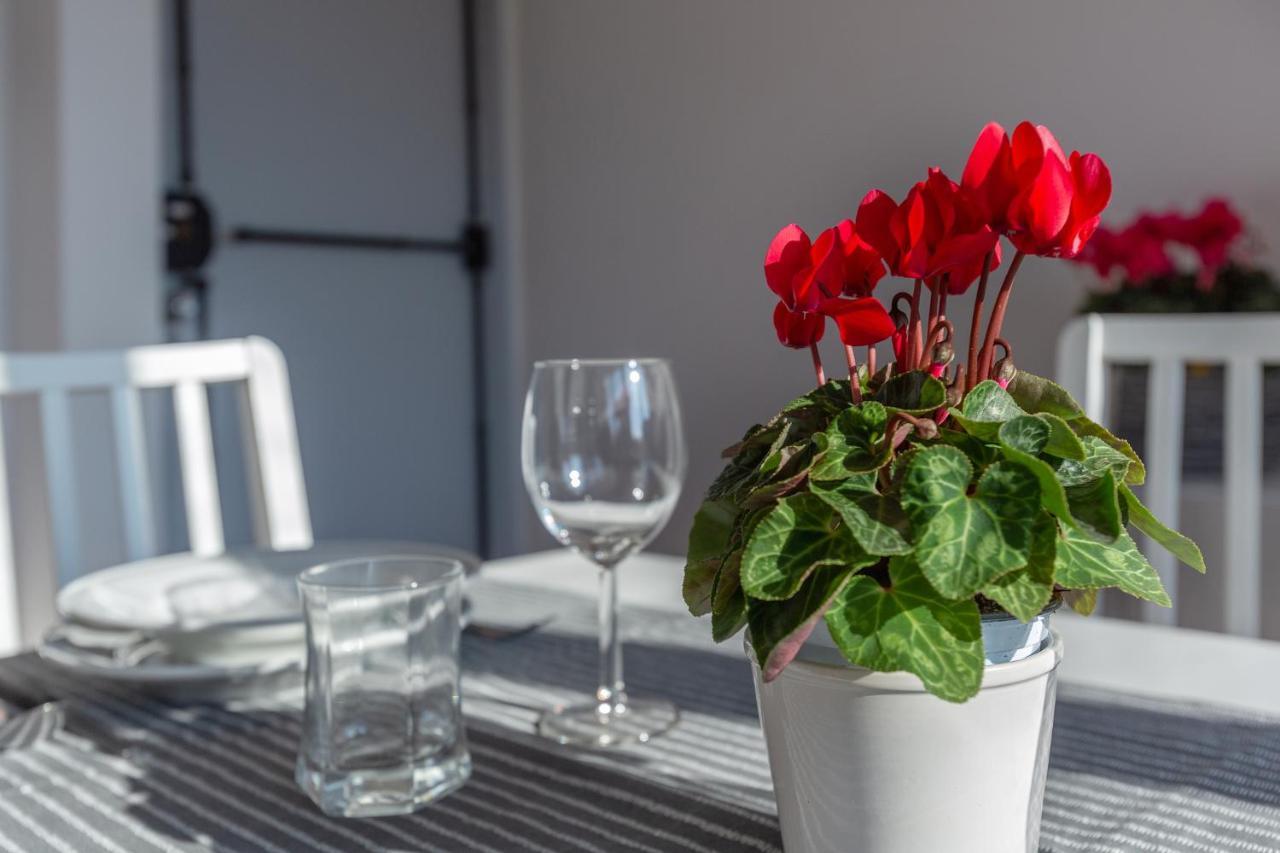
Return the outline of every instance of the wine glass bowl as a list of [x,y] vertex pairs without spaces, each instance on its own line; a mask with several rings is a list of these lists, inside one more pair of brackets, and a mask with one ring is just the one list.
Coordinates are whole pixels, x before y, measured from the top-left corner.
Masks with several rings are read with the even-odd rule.
[[544,716],[539,730],[558,741],[602,745],[643,740],[674,723],[678,713],[669,703],[637,702],[628,699],[621,673],[621,655],[616,639],[616,574],[612,567],[653,540],[669,519],[681,491],[686,461],[678,399],[668,362],[660,359],[571,359],[536,362],[525,405],[521,449],[524,483],[542,524],[557,542],[581,554],[601,568],[601,683],[594,702],[553,710]]

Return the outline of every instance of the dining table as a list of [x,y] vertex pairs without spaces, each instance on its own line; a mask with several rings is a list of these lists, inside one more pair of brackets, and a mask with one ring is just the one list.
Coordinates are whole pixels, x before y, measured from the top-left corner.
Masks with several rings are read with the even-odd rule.
[[[680,599],[682,558],[640,554],[620,565],[620,624],[629,692],[668,698],[681,708],[678,725],[648,742],[600,750],[562,746],[536,735],[536,721],[545,708],[579,699],[594,688],[597,662],[595,570],[568,551],[549,551],[490,561],[467,583],[472,620],[539,621],[537,630],[509,635],[466,631],[462,641],[462,696],[474,772],[464,787],[408,816],[344,820],[322,814],[293,782],[303,698],[295,687],[215,701],[186,702],[75,677],[27,652],[0,661],[0,699],[25,707],[56,699],[65,712],[65,727],[29,746],[0,752],[0,851],[147,853],[151,851],[542,851],[781,851],[771,776],[757,715],[752,675],[740,638],[715,645],[705,620],[689,616]],[[1280,851],[1280,643],[1062,612],[1053,625],[1064,641],[1040,842],[1043,851]],[[983,816],[975,814],[962,833],[981,833]]]

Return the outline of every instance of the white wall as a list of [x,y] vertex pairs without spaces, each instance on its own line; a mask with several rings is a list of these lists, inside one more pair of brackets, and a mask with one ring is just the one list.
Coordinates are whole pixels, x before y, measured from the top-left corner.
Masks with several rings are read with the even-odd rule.
[[[879,186],[898,196],[932,164],[958,177],[972,140],[986,120],[1047,122],[1066,146],[1096,151],[1109,162],[1116,183],[1110,218],[1122,219],[1143,205],[1194,204],[1207,194],[1229,194],[1272,246],[1280,243],[1280,51],[1280,5],[1259,0],[1032,3],[1025,0],[846,2],[558,0],[520,7],[519,80],[527,359],[555,356],[662,355],[673,357],[685,407],[691,458],[687,495],[656,549],[681,553],[692,509],[719,466],[717,451],[810,382],[808,356],[779,347],[769,322],[774,300],[765,288],[759,264],[775,229],[794,219],[812,232],[851,214],[866,189]],[[1006,326],[1022,368],[1051,373],[1055,334],[1079,301],[1083,277],[1063,263],[1031,259],[1025,264]],[[524,526],[530,547],[551,545],[527,511]]]
[[[87,349],[156,342],[161,337],[161,243],[160,0],[134,0],[105,4],[90,0],[6,0],[0,4],[0,156],[0,248],[0,347],[21,350]],[[9,402],[5,411],[24,632],[29,641],[50,617],[53,580],[38,422],[32,401]],[[90,569],[112,563],[122,557],[105,399],[87,396],[74,401],[79,505],[85,560]]]

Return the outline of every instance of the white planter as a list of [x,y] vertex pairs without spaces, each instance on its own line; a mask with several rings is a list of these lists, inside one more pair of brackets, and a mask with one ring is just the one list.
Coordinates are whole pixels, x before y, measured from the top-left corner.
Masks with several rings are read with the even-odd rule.
[[[986,666],[981,692],[964,704],[951,704],[926,693],[919,679],[909,673],[879,673],[846,664],[814,662],[829,657],[823,646],[831,642],[821,622],[805,651],[772,682],[764,685],[758,666],[754,667],[757,697],[779,811],[784,846],[788,853],[847,851],[854,853],[1026,853],[1037,849],[1061,642],[1056,636],[1046,636],[1027,657]],[[989,651],[994,637],[983,625]]]

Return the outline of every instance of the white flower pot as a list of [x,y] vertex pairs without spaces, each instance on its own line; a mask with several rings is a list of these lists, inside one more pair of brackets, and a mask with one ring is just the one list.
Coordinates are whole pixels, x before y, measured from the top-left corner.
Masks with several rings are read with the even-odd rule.
[[1007,638],[1011,624],[983,625],[989,659],[1013,661],[987,664],[981,691],[965,704],[951,704],[926,692],[918,678],[908,673],[879,673],[830,660],[831,642],[822,622],[800,656],[771,683],[763,684],[758,666],[754,666],[757,699],[769,756],[785,849],[790,853],[846,851],[853,853],[1026,853],[1037,848],[1054,707],[1056,671],[1062,652],[1061,640],[1048,632],[1046,613],[1028,626],[1015,625],[1034,641],[1025,657],[992,648]]

